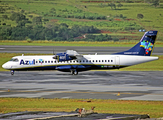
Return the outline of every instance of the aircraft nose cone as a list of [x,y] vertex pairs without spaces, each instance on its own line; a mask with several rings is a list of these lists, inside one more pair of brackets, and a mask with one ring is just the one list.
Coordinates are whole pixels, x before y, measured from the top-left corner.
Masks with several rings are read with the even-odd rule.
[[3,63],[2,68],[6,69],[6,67],[7,67],[5,63],[4,65]]
[[11,67],[5,63],[5,64],[2,65],[2,68],[7,69],[9,69]]

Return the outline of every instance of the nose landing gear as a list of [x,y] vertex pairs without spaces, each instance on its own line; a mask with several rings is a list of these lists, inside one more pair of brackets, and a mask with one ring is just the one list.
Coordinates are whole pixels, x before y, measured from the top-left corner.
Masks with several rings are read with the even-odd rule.
[[11,72],[11,75],[14,75],[14,70],[9,71]]

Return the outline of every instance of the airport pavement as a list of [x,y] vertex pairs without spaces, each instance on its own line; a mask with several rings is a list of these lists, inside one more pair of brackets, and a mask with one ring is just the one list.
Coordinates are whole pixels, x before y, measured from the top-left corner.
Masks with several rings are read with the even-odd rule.
[[[79,114],[74,111],[70,112],[30,112],[26,111],[24,112],[10,113],[4,114],[0,114],[0,119],[2,118],[4,120],[127,120],[125,119],[130,120],[141,120],[139,119],[153,120],[148,118],[150,117],[147,115],[139,115],[123,114],[112,114],[96,113],[97,112],[90,114],[86,114],[84,115],[83,113],[83,117],[79,117]],[[161,120],[162,119],[157,119],[159,120]],[[156,120],[156,119],[152,119],[155,120]]]
[[[78,53],[83,54],[96,54],[94,53],[103,54],[110,54],[123,51],[130,49],[132,47],[98,47],[82,46],[12,46],[0,45],[0,52],[17,53],[38,53],[53,54],[53,49],[54,51],[54,53],[63,52],[65,52],[67,50],[76,50]],[[161,47],[155,47],[153,53],[153,55],[163,55],[163,48]]]
[[162,71],[105,71],[93,71],[81,72],[77,75],[72,75],[69,73],[65,73],[57,71],[33,71],[35,72],[27,71],[23,71],[17,72],[12,76],[8,70],[4,72],[0,72],[0,97],[15,97],[44,98],[77,98],[82,99],[80,98],[93,99],[109,99],[132,100],[148,100],[163,101],[163,76]]

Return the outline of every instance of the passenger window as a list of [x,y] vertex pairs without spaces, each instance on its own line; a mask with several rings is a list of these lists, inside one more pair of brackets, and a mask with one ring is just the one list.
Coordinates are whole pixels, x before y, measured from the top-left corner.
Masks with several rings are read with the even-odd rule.
[[98,62],[97,59],[96,62]]
[[74,63],[76,62],[74,61],[73,61]]
[[104,61],[107,62],[107,60]]
[[37,64],[37,61],[36,62]]
[[113,62],[113,60],[110,61]]
[[103,63],[103,60],[102,61]]
[[110,62],[110,60],[107,61]]
[[94,63],[94,60],[93,61]]
[[88,61],[91,62],[91,60]]
[[99,61],[100,63],[100,60]]
[[53,63],[53,61],[50,62]]
[[47,62],[50,63],[50,61]]
[[47,61],[44,62],[47,63]]

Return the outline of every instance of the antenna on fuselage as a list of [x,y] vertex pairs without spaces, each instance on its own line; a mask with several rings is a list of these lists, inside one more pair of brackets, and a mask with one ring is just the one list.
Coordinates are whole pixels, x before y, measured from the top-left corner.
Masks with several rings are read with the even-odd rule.
[[55,55],[54,51],[54,47],[53,50],[53,55]]

